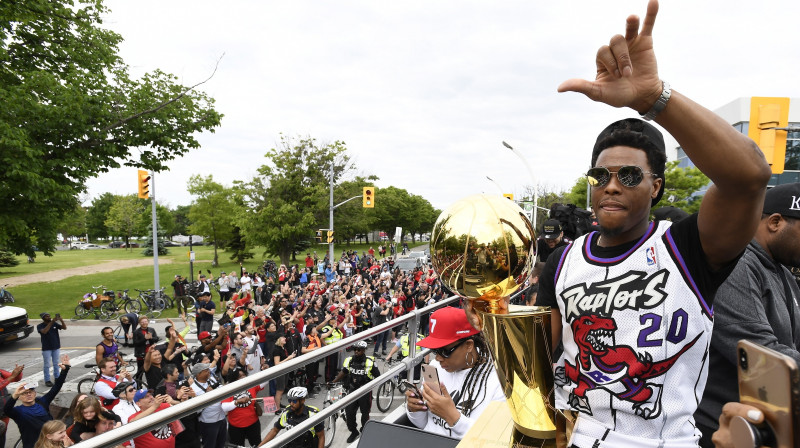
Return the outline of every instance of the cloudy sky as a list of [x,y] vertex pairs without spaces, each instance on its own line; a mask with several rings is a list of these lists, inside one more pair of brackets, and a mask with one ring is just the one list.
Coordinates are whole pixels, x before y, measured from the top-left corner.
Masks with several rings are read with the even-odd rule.
[[[202,148],[170,163],[170,171],[156,175],[157,200],[172,207],[192,202],[185,185],[192,174],[211,174],[223,184],[250,179],[264,160],[265,150],[276,146],[280,134],[315,137],[319,142],[344,141],[362,174],[378,174],[376,200],[380,202],[380,188],[392,185],[424,197],[440,209],[468,194],[500,192],[485,176],[493,178],[503,191],[519,195],[534,182],[520,159],[500,143],[505,140],[519,150],[534,171],[536,181],[553,189],[568,189],[589,166],[589,151],[597,134],[607,123],[636,113],[595,103],[576,93],[556,93],[559,82],[572,77],[594,78],[596,49],[623,30],[628,14],[645,15],[646,0],[584,1],[361,1],[311,2],[307,1],[111,0],[105,25],[124,36],[120,51],[135,76],[157,68],[177,75],[186,86],[207,78],[223,53],[216,76],[200,88],[216,99],[216,109],[225,115],[217,132],[199,135]],[[713,110],[741,96],[800,96],[800,79],[797,18],[800,14],[800,1],[663,0],[653,34],[660,75],[676,89]],[[89,201],[101,193],[129,194],[136,191],[135,169],[119,169],[88,182]]]

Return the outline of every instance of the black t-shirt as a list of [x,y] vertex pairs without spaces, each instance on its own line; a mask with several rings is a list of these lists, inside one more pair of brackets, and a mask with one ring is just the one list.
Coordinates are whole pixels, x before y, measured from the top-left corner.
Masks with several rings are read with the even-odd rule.
[[[717,289],[724,281],[735,266],[738,260],[738,256],[727,265],[717,271],[713,271],[706,260],[701,244],[697,224],[697,213],[671,226],[670,232],[679,252],[699,290],[709,307],[713,306],[713,299]],[[540,285],[536,305],[542,306],[559,307],[555,294],[555,274],[562,255],[567,246],[556,249],[548,258],[539,280]],[[600,233],[592,233],[590,237],[592,254],[602,258],[612,258],[623,254],[638,243],[638,238],[618,246],[608,247],[601,247],[596,244]]]
[[568,242],[563,238],[551,249],[543,238],[540,237],[537,241],[537,257],[539,262],[546,262],[549,256],[556,250],[562,247],[567,246]]

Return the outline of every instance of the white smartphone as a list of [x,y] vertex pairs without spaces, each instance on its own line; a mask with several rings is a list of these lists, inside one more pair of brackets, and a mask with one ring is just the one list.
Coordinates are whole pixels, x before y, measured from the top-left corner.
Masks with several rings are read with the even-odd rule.
[[421,369],[423,380],[425,387],[430,389],[440,395],[441,395],[441,391],[439,378],[438,373],[436,367],[430,366],[429,364],[423,363],[421,365]]

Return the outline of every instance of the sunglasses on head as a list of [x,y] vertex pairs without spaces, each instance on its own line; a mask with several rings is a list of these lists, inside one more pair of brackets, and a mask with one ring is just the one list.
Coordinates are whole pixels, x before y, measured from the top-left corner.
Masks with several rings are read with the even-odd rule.
[[446,359],[450,357],[454,352],[454,351],[468,340],[468,338],[459,340],[453,347],[447,348],[444,347],[436,349],[432,349],[433,353]]
[[643,171],[641,167],[637,166],[622,166],[616,171],[610,171],[607,167],[592,167],[587,171],[586,175],[590,184],[594,187],[603,187],[609,183],[612,174],[616,174],[619,181],[623,186],[631,188],[639,185],[642,181],[645,174],[651,175],[657,177],[655,173]]

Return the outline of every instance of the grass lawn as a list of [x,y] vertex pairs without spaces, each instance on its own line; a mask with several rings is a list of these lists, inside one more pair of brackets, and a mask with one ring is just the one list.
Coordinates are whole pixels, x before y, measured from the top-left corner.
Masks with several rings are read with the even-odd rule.
[[[60,313],[66,319],[73,316],[75,308],[86,293],[95,291],[90,287],[103,285],[118,292],[128,288],[130,297],[136,297],[136,289],[148,289],[154,286],[153,266],[133,267],[109,272],[73,276],[59,281],[34,283],[10,288],[18,306],[24,307],[31,317],[38,317],[39,312]],[[26,257],[19,257],[20,264],[14,267],[0,268],[0,285],[4,278],[27,274],[44,273],[56,270],[88,266],[112,260],[140,260],[145,258],[140,249],[70,250],[58,251],[51,257],[39,255],[34,263],[27,263]],[[168,255],[159,256],[159,260],[172,259],[172,264],[159,264],[160,285],[165,286],[168,294],[172,296],[171,283],[176,273],[189,277],[188,247],[171,247]],[[205,274],[209,269],[216,279],[221,271],[238,271],[239,266],[230,260],[230,252],[218,251],[220,265],[212,268],[213,246],[195,246],[194,279],[200,269]],[[254,272],[264,259],[272,259],[279,264],[279,257],[262,255],[263,249],[257,248],[253,250],[255,257],[243,264],[250,272]],[[371,245],[377,251],[378,244],[340,244],[335,245],[335,251],[340,255],[342,250],[355,250],[366,253]],[[319,255],[325,254],[329,246],[320,244],[312,247],[309,251],[316,250]],[[304,267],[305,253],[301,253],[293,263]],[[176,309],[167,309],[161,316],[168,317],[177,316]],[[409,243],[409,248],[424,244],[418,243]]]

